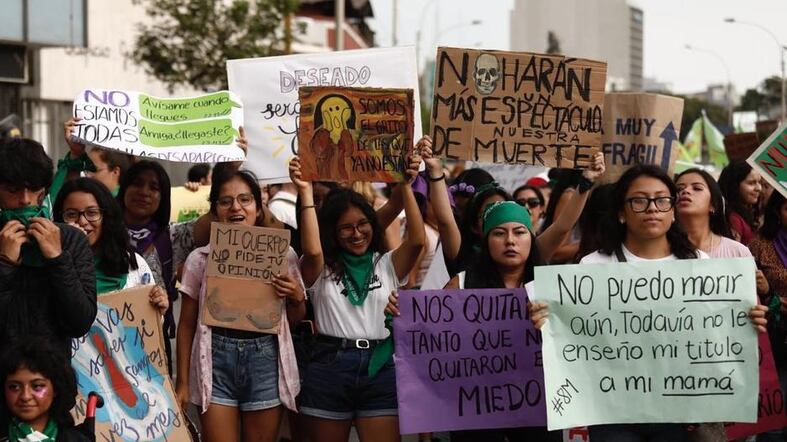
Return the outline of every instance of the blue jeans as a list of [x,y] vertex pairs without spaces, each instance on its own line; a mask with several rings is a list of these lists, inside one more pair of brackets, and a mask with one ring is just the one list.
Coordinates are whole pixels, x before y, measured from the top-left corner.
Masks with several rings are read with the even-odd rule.
[[213,373],[211,403],[239,408],[242,411],[257,411],[272,408],[280,405],[278,386],[278,356],[276,335],[266,335],[251,339],[238,339],[212,333],[212,351]]

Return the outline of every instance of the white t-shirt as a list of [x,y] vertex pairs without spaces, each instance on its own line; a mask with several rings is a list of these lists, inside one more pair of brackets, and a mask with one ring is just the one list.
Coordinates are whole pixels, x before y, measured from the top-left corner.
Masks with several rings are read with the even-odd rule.
[[381,256],[377,254],[373,255],[376,262],[367,298],[361,306],[352,305],[342,292],[345,290],[343,281],[336,282],[327,265],[315,282],[308,290],[314,309],[317,326],[320,334],[336,337],[352,339],[386,339],[390,333],[384,326],[385,316],[384,311],[391,293],[407,282],[407,276],[401,280],[397,278],[392,259],[392,251]]
[[[599,251],[597,251],[582,258],[580,264],[612,263],[618,262],[618,260],[614,253],[611,255],[607,255]],[[670,261],[678,259],[673,254],[665,257],[654,259],[646,259],[635,255],[624,246],[626,245],[622,245],[622,251],[624,256],[628,262],[649,262]],[[706,259],[710,257],[704,251],[697,250],[700,259]]]
[[148,264],[143,257],[135,253],[135,257],[138,268],[134,270],[130,269],[128,275],[124,289],[128,289],[144,285],[158,283],[154,280],[154,276]]

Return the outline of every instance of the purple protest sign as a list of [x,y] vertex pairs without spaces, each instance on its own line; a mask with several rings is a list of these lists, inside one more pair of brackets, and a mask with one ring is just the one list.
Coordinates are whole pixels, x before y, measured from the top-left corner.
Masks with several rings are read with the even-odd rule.
[[528,318],[526,293],[524,289],[478,289],[463,290],[399,291],[399,304],[401,315],[393,320],[400,430],[402,434],[456,430],[546,426],[546,411],[543,394],[543,371],[541,361],[541,336]]

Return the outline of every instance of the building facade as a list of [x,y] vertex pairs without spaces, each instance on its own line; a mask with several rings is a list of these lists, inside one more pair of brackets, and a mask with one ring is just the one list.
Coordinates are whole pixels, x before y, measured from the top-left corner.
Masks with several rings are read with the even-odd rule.
[[642,10],[627,4],[626,0],[515,0],[511,16],[511,28],[510,46],[513,51],[547,52],[551,49],[566,55],[608,62],[607,81],[607,91],[640,91],[643,87],[643,38],[644,16]]

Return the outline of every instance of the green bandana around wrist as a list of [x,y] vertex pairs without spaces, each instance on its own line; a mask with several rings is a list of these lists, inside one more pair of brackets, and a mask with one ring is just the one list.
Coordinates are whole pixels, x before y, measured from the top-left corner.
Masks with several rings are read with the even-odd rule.
[[[30,218],[35,217],[43,217],[49,219],[51,218],[50,211],[48,204],[46,203],[40,206],[26,206],[21,208],[11,209],[3,209],[0,213],[0,229],[9,221],[15,220],[21,222],[27,228],[31,223]],[[43,256],[34,238],[29,236],[28,242],[22,245],[20,253],[22,257],[22,263],[29,266],[39,267],[43,265]]]
[[66,154],[64,158],[58,161],[56,172],[49,190],[50,197],[55,200],[60,190],[64,184],[69,172],[96,171],[95,165],[92,162],[86,153],[76,158],[71,158],[70,152]]
[[529,211],[524,207],[513,201],[497,202],[487,207],[484,213],[483,220],[483,233],[485,237],[489,232],[496,227],[509,222],[515,222],[523,224],[532,232],[532,223]]
[[49,420],[43,432],[39,432],[35,430],[28,424],[13,418],[9,425],[8,432],[9,442],[55,442],[58,434],[58,426],[53,420]]
[[373,252],[369,249],[367,252],[359,256],[344,251],[340,251],[340,257],[344,265],[344,276],[343,280],[347,295],[348,300],[352,305],[361,306],[367,298],[374,267],[373,258]]
[[97,294],[100,295],[119,290],[122,290],[125,286],[129,275],[126,273],[119,276],[112,276],[104,273],[102,269],[101,258],[94,256],[93,261],[96,274],[96,280]]
[[389,314],[386,314],[385,319],[385,327],[389,332],[389,336],[382,342],[376,346],[372,352],[368,366],[368,376],[371,378],[375,377],[379,371],[392,357],[394,353],[394,349],[392,323],[393,316]]

